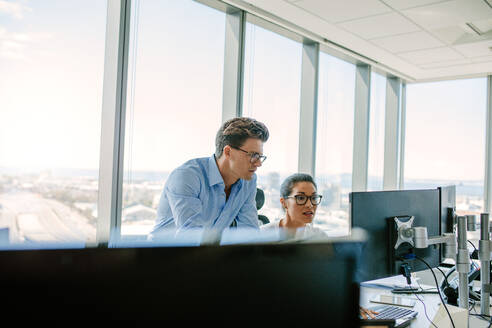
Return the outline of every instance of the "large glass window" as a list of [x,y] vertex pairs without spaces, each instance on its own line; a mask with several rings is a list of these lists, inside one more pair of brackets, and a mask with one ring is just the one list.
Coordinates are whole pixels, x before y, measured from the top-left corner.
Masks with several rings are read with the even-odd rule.
[[215,135],[221,124],[223,67],[225,31],[225,13],[194,1],[154,0],[134,1],[131,29],[128,95],[127,99],[122,220],[121,231],[122,235],[144,235],[148,233],[155,222],[158,203],[168,174],[175,168],[192,158],[211,156],[215,150]]
[[8,238],[12,243],[48,242],[95,242],[96,229],[99,156],[106,17],[106,1],[95,0],[81,1],[47,1],[18,1],[4,2],[0,7],[0,214],[0,243]]
[[271,136],[264,146],[264,152],[268,157],[262,166],[257,172],[258,178],[258,187],[264,190],[265,196],[265,203],[259,213],[268,217],[271,222],[279,218],[283,215],[281,208],[279,191],[281,182],[289,175],[297,172],[298,168],[300,83],[301,79],[302,44],[254,24],[248,22],[246,28],[243,111],[243,116],[252,117],[266,124]]
[[316,178],[319,192],[323,195],[323,199],[317,211],[316,220],[318,225],[331,235],[341,235],[348,234],[348,207],[349,201],[348,197],[352,187],[352,173],[354,109],[355,75],[355,65],[346,62],[321,52],[319,62],[318,106],[317,123],[316,164]]
[[372,72],[371,77],[370,108],[370,115],[369,122],[370,126],[369,137],[368,180],[368,190],[370,191],[383,190],[384,159],[384,149],[385,127],[385,115],[386,93],[386,77],[376,73]]
[[457,210],[462,214],[479,214],[483,209],[483,195],[486,105],[486,78],[470,79],[407,85],[406,128],[405,148],[404,185],[405,189],[428,188],[452,184],[456,185],[457,202]]

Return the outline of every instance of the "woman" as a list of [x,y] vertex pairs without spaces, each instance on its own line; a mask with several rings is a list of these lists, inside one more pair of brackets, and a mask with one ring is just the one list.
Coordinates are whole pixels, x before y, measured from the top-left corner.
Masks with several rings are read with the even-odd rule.
[[[313,222],[317,208],[323,197],[317,193],[317,186],[313,178],[309,174],[297,173],[286,178],[281,185],[280,192],[280,201],[286,216],[281,219],[261,226],[261,229],[277,231],[281,240],[296,240],[319,239],[328,238],[323,230],[313,226]],[[360,306],[360,314],[363,319],[374,318],[379,313]]]
[[313,221],[316,213],[317,207],[321,203],[322,196],[317,193],[317,186],[310,174],[296,173],[286,178],[281,186],[280,193],[280,201],[286,216],[279,220],[261,226],[261,229],[270,231],[273,230],[277,231],[281,239],[304,239],[327,238],[325,232],[319,228],[313,226]]

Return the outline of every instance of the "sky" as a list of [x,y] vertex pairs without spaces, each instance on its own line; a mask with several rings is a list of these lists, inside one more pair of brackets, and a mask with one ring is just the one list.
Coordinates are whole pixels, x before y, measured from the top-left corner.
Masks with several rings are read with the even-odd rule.
[[29,167],[37,168],[64,167],[93,168],[98,167],[104,51],[106,5],[104,1],[95,0],[81,2],[51,1],[0,1],[0,166]]
[[[50,0],[0,1],[0,167],[98,169],[99,162],[106,9],[106,2],[101,0],[79,1]],[[145,170],[168,171],[191,158],[211,155],[214,151],[215,133],[221,125],[225,14],[192,1],[167,1],[148,0],[135,2],[132,30],[137,37],[131,39],[125,147],[125,170]],[[482,179],[483,175],[485,124],[485,79],[466,80],[409,85],[407,91],[406,177],[414,178]],[[297,169],[301,44],[248,23],[246,34],[244,113],[265,121],[273,134],[264,149],[268,158],[262,170],[291,172]],[[320,60],[318,146],[318,172],[339,174],[351,171],[353,127],[354,66],[322,53]],[[382,174],[384,139],[384,78],[373,77],[371,103],[370,174]]]
[[466,180],[481,180],[484,176],[486,113],[486,78],[470,79],[416,84],[408,85],[407,90],[407,101],[405,171],[406,177],[411,178]]
[[[330,175],[351,172],[352,168],[353,146],[354,107],[355,85],[355,66],[337,58],[321,52],[319,61],[318,104],[317,125],[316,166],[316,175]],[[347,90],[354,90],[348,93]]]
[[264,152],[268,157],[261,169],[261,173],[272,172],[280,172],[284,174],[297,171],[298,164],[299,142],[300,93],[301,83],[302,44],[274,33],[247,22],[246,31],[243,107],[243,116],[253,117],[266,124],[270,133],[269,139],[264,146]]

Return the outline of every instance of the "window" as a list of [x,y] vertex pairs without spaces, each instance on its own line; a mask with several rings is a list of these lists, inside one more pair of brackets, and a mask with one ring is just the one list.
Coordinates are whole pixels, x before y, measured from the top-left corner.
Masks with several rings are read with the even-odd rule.
[[79,243],[94,242],[96,237],[98,178],[106,14],[106,1],[95,0],[63,2],[62,1],[12,1],[0,6],[0,118],[0,228],[4,237],[8,235],[11,243],[50,242],[74,242]]
[[404,176],[405,180],[404,189],[433,188],[438,186],[456,184],[456,198],[457,211],[462,214],[479,214],[483,209],[483,192],[485,149],[486,91],[486,78],[472,79],[427,83],[413,84],[407,85],[406,128]]
[[355,75],[355,65],[346,62],[321,52],[319,63],[318,103],[317,126],[316,159],[316,179],[319,193],[323,195],[323,199],[317,211],[316,220],[318,225],[331,235],[341,235],[348,234],[348,209],[349,201],[348,197],[352,187],[352,173],[354,109]]
[[384,148],[385,126],[386,86],[386,77],[376,73],[372,72],[371,77],[370,108],[370,115],[369,122],[370,126],[369,135],[368,181],[368,190],[370,191],[383,190],[384,159]]
[[268,157],[262,166],[257,172],[258,178],[258,187],[264,190],[265,196],[265,203],[259,213],[268,217],[271,222],[283,215],[280,202],[280,183],[289,175],[297,172],[298,164],[299,131],[301,67],[302,55],[302,44],[254,24],[248,22],[246,28],[243,106],[243,116],[252,117],[264,123],[268,127],[270,134],[269,140],[264,144],[264,152]]
[[222,104],[222,90],[225,30],[225,13],[193,1],[149,0],[134,2],[131,30],[128,89],[126,119],[122,221],[121,230],[122,235],[146,235],[155,223],[157,206],[168,174],[189,159],[210,156],[215,152],[215,135],[221,124]]

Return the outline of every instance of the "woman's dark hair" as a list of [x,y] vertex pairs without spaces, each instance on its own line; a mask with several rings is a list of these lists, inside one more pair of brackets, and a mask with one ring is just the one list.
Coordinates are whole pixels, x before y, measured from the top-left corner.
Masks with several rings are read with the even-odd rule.
[[280,189],[280,194],[282,198],[286,198],[290,195],[295,184],[299,182],[311,182],[317,190],[317,186],[314,180],[311,175],[303,173],[295,173],[286,178],[282,183]]
[[255,138],[259,139],[263,142],[267,141],[269,137],[269,132],[266,126],[262,123],[254,119],[245,117],[238,117],[229,120],[224,123],[217,133],[215,141],[216,148],[215,155],[218,158],[222,156],[223,148],[227,145],[238,148],[241,147],[248,138]]

